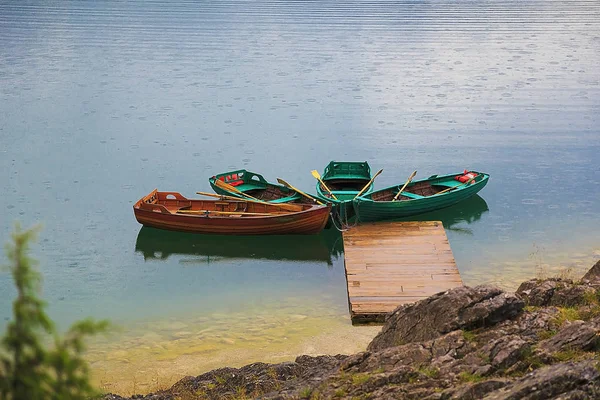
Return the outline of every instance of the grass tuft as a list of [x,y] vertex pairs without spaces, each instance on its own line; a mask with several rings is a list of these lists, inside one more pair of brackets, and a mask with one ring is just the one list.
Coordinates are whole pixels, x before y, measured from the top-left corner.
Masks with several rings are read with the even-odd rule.
[[582,319],[580,312],[578,308],[570,307],[558,307],[558,314],[551,321],[560,327],[561,327],[568,321],[573,321]]
[[462,329],[463,337],[465,340],[466,341],[472,343],[476,341],[476,337],[477,337],[475,333],[471,331],[463,330]]
[[310,397],[312,393],[312,389],[310,387],[306,387],[301,390],[300,390],[299,394],[300,398],[305,399],[311,398]]
[[466,371],[462,371],[458,376],[459,380],[466,383],[467,382],[476,383],[484,380],[486,379],[482,376],[478,374],[473,373]]
[[537,336],[540,341],[542,340],[546,340],[556,335],[557,331],[552,329],[548,330],[541,330],[537,332]]
[[440,374],[440,370],[437,368],[433,367],[421,366],[416,370],[420,373],[428,377],[433,379],[438,378]]
[[354,374],[352,377],[352,383],[355,385],[361,385],[368,381],[370,379],[370,375],[368,374]]

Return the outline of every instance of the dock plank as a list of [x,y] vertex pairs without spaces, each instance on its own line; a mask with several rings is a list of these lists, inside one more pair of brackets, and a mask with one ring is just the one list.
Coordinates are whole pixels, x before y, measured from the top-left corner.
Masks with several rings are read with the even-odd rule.
[[459,273],[442,223],[438,221],[416,221],[412,222],[383,222],[359,225],[343,232],[345,265],[350,313],[353,322],[382,321],[385,315],[401,305],[412,303],[437,293],[463,284]]

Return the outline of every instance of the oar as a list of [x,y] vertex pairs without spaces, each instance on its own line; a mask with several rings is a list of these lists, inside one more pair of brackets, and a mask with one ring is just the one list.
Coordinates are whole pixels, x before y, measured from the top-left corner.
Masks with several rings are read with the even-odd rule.
[[[224,195],[212,193],[202,192],[197,192],[195,193],[201,195],[205,196],[218,198],[232,200],[241,201],[254,202],[256,202],[251,200],[238,197]],[[258,203],[262,204],[264,203],[259,201]]]
[[409,177],[405,184],[403,186],[395,196],[392,201],[396,201],[399,196],[416,175],[417,173],[416,169]]
[[316,178],[327,191],[329,192],[333,199],[338,200],[337,198],[326,185],[322,180],[320,175],[317,170],[312,170],[311,172],[312,176]]
[[442,194],[451,190],[456,189],[462,186],[465,186],[471,183],[475,178],[475,176],[467,181],[461,184],[454,187],[450,187],[441,191],[435,194]]
[[359,197],[362,193],[368,189],[368,188],[373,182],[376,177],[383,172],[383,169],[380,169],[371,179],[361,190],[355,197],[355,198]]
[[323,204],[322,202],[318,200],[314,197],[296,188],[287,182],[280,178],[277,178],[278,183],[279,183],[307,198],[312,200],[321,205]]
[[[261,204],[273,205],[277,206],[279,204],[276,204],[265,202],[258,200],[252,200],[250,199],[231,196],[219,194],[203,192],[199,191],[195,193],[204,196],[230,200],[234,201],[245,202]],[[301,206],[297,205],[298,206],[289,204],[291,205],[288,206],[300,207],[301,209]],[[301,210],[296,210],[299,211]]]
[[259,203],[275,206],[288,211],[298,212],[303,210],[303,207],[299,205],[288,204],[284,203],[271,203],[267,202],[254,198],[254,197],[243,192],[231,185],[216,178],[215,182],[216,186],[228,191],[239,194],[245,197],[245,198],[253,201]]
[[285,212],[261,213],[245,212],[228,212],[222,211],[200,210],[178,210],[177,213],[194,214],[204,214],[208,213],[211,214],[234,215],[239,215],[262,216],[269,216],[282,214],[288,214]]

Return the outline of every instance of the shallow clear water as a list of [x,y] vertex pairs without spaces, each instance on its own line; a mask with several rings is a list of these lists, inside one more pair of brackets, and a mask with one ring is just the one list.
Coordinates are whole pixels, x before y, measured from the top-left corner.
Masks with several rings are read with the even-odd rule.
[[[426,218],[443,219],[459,269],[466,284],[492,282],[512,289],[520,280],[570,267],[578,275],[600,257],[600,162],[600,4],[588,1],[411,1],[287,2],[255,1],[147,2],[87,1],[5,1],[0,3],[0,163],[2,184],[0,238],[5,243],[16,220],[27,226],[41,221],[44,227],[35,250],[45,276],[44,292],[52,314],[62,326],[86,315],[112,319],[123,329],[94,349],[98,369],[102,369],[102,346],[137,354],[145,347],[131,339],[152,331],[160,346],[178,341],[181,324],[199,329],[194,320],[206,317],[216,325],[232,320],[229,330],[242,333],[248,326],[239,315],[281,314],[281,326],[291,327],[294,344],[314,340],[313,326],[349,327],[343,262],[335,233],[298,241],[294,238],[223,239],[142,231],[132,215],[132,203],[156,187],[192,196],[197,190],[210,191],[206,177],[229,169],[245,167],[271,178],[281,177],[305,191],[314,191],[311,169],[321,170],[331,160],[368,160],[374,170],[385,169],[375,182],[378,188],[404,181],[415,168],[419,177],[468,169],[487,171],[492,178],[478,198]],[[10,315],[11,283],[7,274],[0,275],[0,327]],[[138,365],[131,360],[109,365],[116,371]],[[210,366],[188,361],[189,374]],[[266,350],[247,359],[269,357]],[[331,342],[312,352],[326,351]]]

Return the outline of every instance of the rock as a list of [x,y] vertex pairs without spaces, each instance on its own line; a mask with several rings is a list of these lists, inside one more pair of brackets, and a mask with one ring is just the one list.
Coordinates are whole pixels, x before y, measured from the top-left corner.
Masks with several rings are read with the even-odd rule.
[[[483,397],[486,400],[534,400],[588,398],[595,398],[600,391],[600,374],[596,367],[596,361],[584,361],[577,363],[568,363],[555,365],[540,369],[528,374],[516,381]],[[580,394],[584,397],[572,397],[576,394]]]
[[501,368],[507,368],[515,364],[520,358],[525,349],[529,347],[528,343],[515,334],[497,339],[486,345],[481,349],[481,353],[490,361],[491,366],[496,369]]
[[545,306],[549,304],[558,283],[557,281],[551,279],[542,281],[535,279],[521,283],[516,292],[525,302],[527,306]]
[[483,343],[490,342],[504,336],[511,335],[517,335],[523,339],[531,343],[538,340],[538,335],[540,331],[545,331],[550,330],[556,316],[558,309],[554,307],[549,307],[533,311],[525,311],[515,319],[502,322],[498,324],[491,329],[478,333],[477,338]]
[[446,390],[441,393],[440,400],[478,400],[484,397],[484,395],[507,385],[509,381],[505,379],[491,379],[483,382],[473,383],[468,383],[459,387]]
[[549,354],[563,350],[574,350],[585,351],[594,350],[600,342],[600,327],[597,323],[580,321],[574,321],[562,328],[557,334],[550,338],[542,341],[538,344],[537,351],[543,353]]
[[530,280],[522,283],[519,287],[516,292],[525,302],[529,306],[536,306],[541,307],[550,305],[554,306],[571,307],[584,304],[588,301],[589,296],[593,296],[596,292],[595,288],[587,284],[575,284],[570,280],[565,280],[557,278],[543,280]]
[[484,326],[491,326],[504,320],[513,318],[521,312],[525,303],[518,297],[513,294],[508,294],[495,287],[487,286],[478,286],[474,288],[466,287],[460,287],[436,294],[426,299],[410,305],[400,306],[387,318],[382,330],[369,345],[367,349],[371,351],[378,350],[413,342],[430,340],[457,329],[473,329]]
[[296,358],[295,363],[301,367],[300,378],[310,380],[316,377],[320,377],[319,379],[326,377],[330,374],[338,370],[342,364],[349,356],[344,355],[328,356],[308,356],[304,355]]
[[600,260],[593,266],[592,266],[590,270],[582,277],[582,281],[584,282],[588,282],[592,284],[600,284]]
[[342,371],[357,372],[363,372],[371,370],[382,369],[389,372],[399,365],[409,365],[416,368],[435,360],[440,364],[444,362],[438,359],[448,357],[447,362],[463,355],[462,349],[466,344],[462,331],[454,331],[439,338],[421,343],[410,343],[405,345],[388,348],[377,352],[366,352],[351,356],[346,359],[340,368]]
[[418,343],[411,343],[404,345],[386,349],[376,352],[370,352],[362,353],[355,358],[351,357],[342,365],[341,369],[346,371],[355,372],[364,372],[381,368],[386,371],[391,370],[397,365],[420,365],[430,362],[432,358],[431,349]]
[[596,289],[587,285],[567,284],[562,287],[560,287],[555,291],[549,304],[554,306],[573,307],[587,303],[589,298],[595,297]]
[[[238,396],[242,393],[248,396],[253,396],[253,394],[266,393],[280,387],[282,382],[299,377],[303,371],[303,367],[299,364],[294,362],[286,362],[278,364],[254,363],[238,369],[234,368],[222,368],[194,377],[188,377],[181,380],[174,385],[170,391],[177,399],[181,393],[193,393],[206,399],[217,399]],[[148,400],[155,400],[153,397]]]

